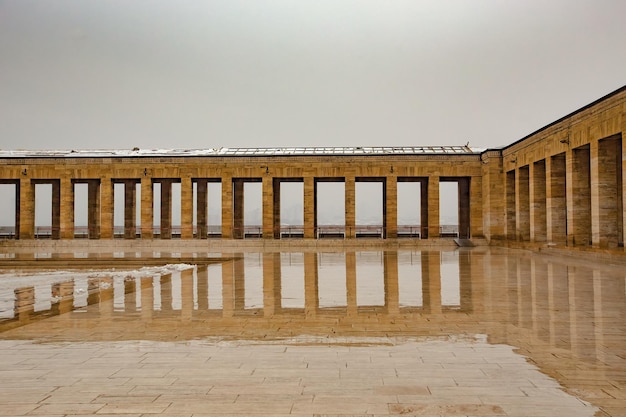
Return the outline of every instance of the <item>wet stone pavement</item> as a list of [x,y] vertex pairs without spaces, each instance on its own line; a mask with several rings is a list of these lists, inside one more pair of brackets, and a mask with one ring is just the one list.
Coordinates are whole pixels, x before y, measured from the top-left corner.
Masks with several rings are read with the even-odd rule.
[[0,415],[91,416],[397,416],[626,416],[626,274],[623,267],[494,248],[474,248],[451,251],[283,252],[249,252],[234,254],[195,254],[228,260],[206,265],[174,265],[127,269],[4,270],[0,275]]

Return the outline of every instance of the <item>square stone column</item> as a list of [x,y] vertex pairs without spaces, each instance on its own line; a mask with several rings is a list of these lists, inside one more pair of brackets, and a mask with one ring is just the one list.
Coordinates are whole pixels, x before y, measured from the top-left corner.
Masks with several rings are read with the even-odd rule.
[[35,185],[30,178],[21,178],[19,184],[19,209],[16,213],[19,219],[16,226],[18,229],[16,232],[18,239],[34,239],[35,211]]
[[100,239],[100,180],[88,180],[88,235],[90,239]]
[[521,241],[530,241],[530,206],[529,183],[529,166],[525,166],[517,169],[516,182],[516,202],[515,206],[516,216],[516,240]]
[[506,239],[511,240],[516,240],[516,170],[511,170],[505,174],[505,231]]
[[101,239],[113,239],[113,226],[114,204],[113,200],[114,192],[113,183],[111,177],[101,177],[100,182],[100,229],[99,231]]
[[154,234],[153,230],[153,191],[152,178],[145,176],[141,178],[141,239],[152,239]]
[[[469,191],[469,221],[470,237],[485,237],[485,230],[483,216],[483,206],[482,181],[483,181],[482,177],[475,176],[473,177],[468,177],[469,185],[468,183]],[[500,223],[495,212],[493,218],[494,222]],[[483,198],[488,199],[488,195]]]
[[621,204],[622,193],[619,175],[621,176],[621,137],[612,137],[597,141],[592,141],[590,145],[591,190],[592,243],[593,247],[612,248],[618,247],[623,226],[621,214],[622,210]]
[[315,238],[316,220],[317,215],[316,186],[314,177],[304,177],[303,193],[304,197],[304,238],[309,239]]
[[529,165],[530,205],[530,239],[534,242],[546,242],[546,170],[545,159]]
[[208,231],[208,217],[207,213],[208,209],[208,181],[205,179],[196,179],[196,215],[197,239],[206,239]]
[[428,185],[429,181],[428,178],[420,179],[420,229],[420,239],[427,239],[429,236],[428,230],[429,222],[429,208],[428,189]]
[[[62,239],[74,239],[74,205],[75,196],[74,185],[69,176],[62,176],[59,181],[59,213],[58,224],[60,229],[59,236]],[[53,184],[53,203],[55,199],[54,195],[56,194],[55,186]],[[54,225],[56,222],[53,216],[53,237],[54,235]],[[55,210],[53,206],[53,213]]]
[[[458,181],[458,217],[459,228],[458,232],[460,238],[468,239],[472,236],[471,229],[472,219],[470,191],[471,185],[471,177],[460,177]],[[482,207],[482,206],[478,200],[475,205]]]
[[[52,202],[51,207],[52,213],[51,217],[52,221],[51,239],[59,239],[61,236],[61,198],[62,200],[61,191],[61,180],[51,180],[52,190]],[[72,223],[73,225],[73,218]]]
[[[262,179],[262,220],[263,238],[267,239],[280,238],[280,182],[276,181],[269,175],[265,175]],[[278,221],[278,225],[276,224],[276,220]],[[277,197],[278,201],[274,198]]]
[[190,176],[183,176],[181,179],[181,239],[185,239],[188,240],[193,238],[193,188],[192,181]]
[[172,180],[161,180],[160,185],[161,198],[160,205],[161,209],[160,214],[160,239],[171,239],[172,235]]
[[232,177],[222,177],[221,197],[222,207],[222,227],[221,234],[223,239],[232,239],[233,237],[233,181]]
[[438,238],[440,235],[440,190],[439,183],[440,179],[439,176],[428,176],[427,198],[428,214],[427,219],[428,223],[428,238]]
[[124,239],[136,239],[136,183],[133,181],[124,181]]
[[586,145],[567,152],[566,159],[567,209],[568,214],[567,221],[567,239],[568,245],[575,246],[585,246],[589,245],[591,238],[591,195],[590,172],[590,146]]
[[397,202],[397,176],[387,176],[383,184],[383,238],[397,238],[398,225]]
[[245,236],[245,229],[244,231],[245,224],[244,220],[245,206],[244,195],[245,197],[244,188],[244,181],[240,179],[233,179],[232,184],[232,238],[237,239],[243,239]]
[[545,169],[546,173],[546,238],[548,242],[562,245],[566,245],[566,221],[567,217],[566,204],[566,181],[565,154],[563,153],[546,159]]
[[354,238],[356,235],[356,209],[355,186],[355,177],[345,177],[345,238]]

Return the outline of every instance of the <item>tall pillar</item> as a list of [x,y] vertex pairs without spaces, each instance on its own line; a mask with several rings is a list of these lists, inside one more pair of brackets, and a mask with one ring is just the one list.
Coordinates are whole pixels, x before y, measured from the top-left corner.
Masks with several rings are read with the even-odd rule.
[[545,159],[529,165],[530,205],[530,239],[534,242],[546,242],[546,168]]
[[567,237],[568,245],[577,246],[585,246],[589,244],[591,237],[591,195],[590,172],[590,145],[586,145],[567,152],[566,158],[567,190]]
[[[57,190],[54,182],[53,185],[53,236],[55,236],[55,224],[59,226],[58,235],[56,238],[67,239],[74,239],[74,204],[75,197],[74,186],[69,176],[62,176],[58,183],[59,188]],[[58,212],[55,211],[58,204]]]
[[[469,220],[469,237],[485,237],[485,226],[483,216],[483,190],[482,184],[483,180],[482,176],[476,176],[472,177],[467,177],[468,185],[468,203]],[[500,223],[500,218],[494,210],[492,219],[494,222],[494,230],[496,226],[496,223]],[[490,195],[486,195],[484,198],[488,199]]]
[[242,239],[245,237],[244,224],[244,182],[239,179],[233,179],[232,186],[232,197],[233,195],[232,203],[233,207],[232,214],[233,221],[232,232],[233,239]]
[[114,219],[114,207],[113,200],[114,192],[113,183],[110,177],[101,177],[100,180],[100,224],[99,231],[101,239],[113,239]]
[[61,189],[60,180],[53,180],[51,184],[52,186],[52,208],[51,206],[52,214],[51,218],[52,220],[52,224],[51,239],[59,239],[61,236],[60,232],[61,226]]
[[345,238],[354,238],[356,235],[355,231],[356,225],[356,214],[355,177],[345,177]]
[[383,185],[383,238],[397,238],[398,221],[397,206],[398,205],[397,200],[398,195],[397,188],[397,176],[387,176]]
[[516,240],[516,170],[512,170],[507,172],[505,177],[506,189],[505,215],[506,219],[505,226],[505,234],[507,240]]
[[161,206],[160,215],[160,239],[171,239],[172,235],[172,180],[161,180],[161,195],[160,208]]
[[145,176],[141,178],[141,239],[153,239],[153,191],[152,178]]
[[316,221],[317,214],[316,211],[317,206],[316,191],[316,186],[314,177],[305,177],[304,180],[303,190],[304,198],[304,239],[311,239],[315,237]]
[[530,237],[530,210],[529,187],[529,166],[525,166],[517,169],[517,173],[516,177],[517,181],[516,190],[516,203],[515,207],[516,213],[516,237],[518,241],[529,241]]
[[207,214],[208,200],[208,188],[207,190],[208,182],[206,179],[196,179],[196,211],[197,233],[197,238],[202,239],[206,239],[208,232],[208,218]]
[[100,239],[100,180],[88,180],[88,235],[90,239]]
[[621,220],[621,187],[619,187],[618,174],[621,174],[621,139],[614,137],[591,143],[591,207],[592,229],[592,242],[594,247],[617,247],[620,242],[619,238],[623,227]]
[[440,236],[440,205],[439,176],[429,176],[428,179],[427,198],[428,210],[428,238],[436,238]]
[[471,237],[471,221],[470,198],[470,177],[462,177],[458,179],[458,206],[459,238],[468,239]]
[[124,182],[124,239],[136,239],[136,182],[128,180]]
[[429,182],[427,178],[420,180],[420,230],[420,239],[427,239],[429,236],[428,230],[429,222],[428,184]]
[[[271,239],[275,237],[275,231],[274,216],[276,212],[274,196],[274,182],[273,178],[267,175],[262,178],[262,234],[264,239]],[[280,205],[278,202],[278,216],[280,216]],[[278,228],[278,233],[281,231]]]
[[315,317],[319,308],[319,296],[318,273],[318,257],[317,252],[304,252],[304,270],[305,292],[305,317]]
[[394,315],[399,313],[399,294],[398,271],[398,255],[397,251],[385,251],[383,260],[384,274],[385,300],[385,306],[388,314]]
[[222,223],[221,232],[222,238],[229,239],[234,238],[233,229],[233,220],[234,216],[233,203],[233,191],[234,185],[232,177],[222,177],[221,197],[222,215]]
[[273,186],[272,211],[272,218],[273,238],[280,239],[281,235],[281,183],[278,179],[274,178],[272,188]]
[[545,169],[546,173],[546,238],[548,242],[565,245],[566,243],[566,221],[567,217],[566,202],[566,173],[565,154],[562,153],[546,159]]
[[184,239],[188,240],[193,238],[193,187],[191,177],[186,175],[181,178],[181,239]]
[[441,313],[442,309],[441,292],[441,276],[440,272],[441,256],[441,252],[437,251],[421,251],[422,282],[423,302],[424,309],[431,314]]

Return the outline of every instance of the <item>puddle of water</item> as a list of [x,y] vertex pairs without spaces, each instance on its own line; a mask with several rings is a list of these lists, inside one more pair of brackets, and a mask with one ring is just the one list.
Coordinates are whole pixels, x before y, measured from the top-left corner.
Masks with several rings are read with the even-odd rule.
[[201,266],[154,267],[131,271],[70,271],[5,273],[0,276],[0,338],[52,341],[112,341],[135,340],[175,341],[198,339],[284,341],[299,337],[343,339],[441,337],[484,334],[490,343],[511,345],[563,384],[587,397],[624,399],[626,390],[626,274],[624,270],[502,249],[475,249],[451,251],[410,251],[239,253],[234,260]]

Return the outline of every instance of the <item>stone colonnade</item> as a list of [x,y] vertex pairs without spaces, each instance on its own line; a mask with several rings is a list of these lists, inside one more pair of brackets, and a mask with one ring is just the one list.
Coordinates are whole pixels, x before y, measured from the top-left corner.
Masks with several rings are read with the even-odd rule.
[[547,243],[565,246],[591,246],[599,248],[623,247],[626,234],[624,223],[626,219],[624,177],[626,173],[626,150],[623,143],[623,133],[626,129],[626,90],[622,89],[508,147],[502,151],[504,174],[504,189],[505,239],[521,242]]
[[[88,184],[88,237],[94,239],[110,239],[116,237],[149,239],[160,238],[204,239],[208,237],[207,183],[221,183],[220,201],[222,220],[221,239],[240,239],[246,237],[244,225],[244,184],[260,182],[262,189],[262,225],[257,234],[267,239],[281,239],[281,185],[286,182],[303,183],[303,226],[297,235],[306,239],[318,238],[320,228],[317,223],[318,185],[324,182],[344,183],[345,227],[336,234],[347,239],[358,237],[356,218],[356,184],[360,182],[379,182],[382,186],[382,201],[373,203],[382,205],[383,223],[380,238],[395,238],[399,236],[397,214],[398,182],[420,182],[421,222],[420,238],[438,238],[440,228],[440,182],[458,182],[459,237],[482,237],[481,162],[478,154],[468,153],[448,156],[352,156],[348,157],[270,156],[263,158],[224,157],[100,158],[53,158],[5,159],[0,167],[0,182],[14,184],[16,192],[16,237],[20,239],[35,239],[35,185],[52,184],[52,239],[72,239],[76,236],[74,224],[75,189],[77,184]],[[116,184],[122,184],[124,191],[124,233],[114,234],[114,192]],[[160,189],[160,227],[154,228],[154,195],[157,183]],[[181,208],[181,229],[172,227],[172,206]],[[180,184],[180,201],[173,202],[172,184]],[[137,218],[138,207],[140,215],[139,223]]]

